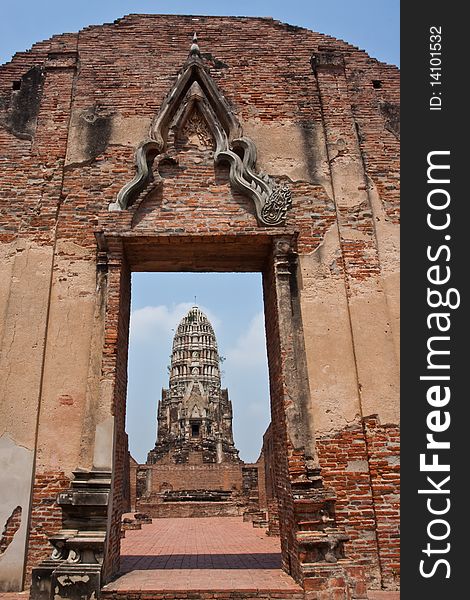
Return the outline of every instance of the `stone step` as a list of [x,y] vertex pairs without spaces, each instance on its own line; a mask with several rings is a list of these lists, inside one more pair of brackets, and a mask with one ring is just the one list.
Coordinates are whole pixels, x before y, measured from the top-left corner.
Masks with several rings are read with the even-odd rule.
[[101,600],[167,600],[171,598],[181,600],[253,600],[254,598],[262,600],[304,600],[304,592],[300,588],[289,590],[278,590],[236,589],[228,590],[224,589],[202,590],[183,590],[179,589],[175,590],[121,590],[117,591],[102,589],[101,594]]
[[150,501],[146,502],[141,500],[138,508],[143,510],[155,519],[164,518],[183,518],[206,517],[232,517],[241,515],[243,508],[232,502],[223,501],[219,502],[212,501],[208,502],[199,502],[195,501],[189,502],[154,502]]
[[267,528],[268,526],[268,521],[266,520],[261,520],[257,521],[253,521],[253,527],[258,528]]
[[230,501],[232,497],[232,492],[228,490],[173,490],[164,492],[163,497],[163,502],[213,502]]

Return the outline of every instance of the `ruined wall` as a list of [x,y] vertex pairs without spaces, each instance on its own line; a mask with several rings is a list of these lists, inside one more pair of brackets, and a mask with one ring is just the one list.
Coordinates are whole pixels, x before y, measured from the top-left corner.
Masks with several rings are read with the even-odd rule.
[[209,464],[201,464],[199,465],[155,465],[147,466],[148,488],[149,493],[158,493],[165,489],[174,490],[192,490],[196,489],[203,490],[229,490],[240,491],[242,488],[242,476],[241,465]]
[[[399,244],[398,145],[399,129],[390,116],[398,107],[398,90],[395,72],[361,61],[353,67],[333,46],[323,46],[311,61],[318,82],[334,200],[337,214],[336,226],[325,235],[324,242],[312,255],[302,261],[303,298],[313,411],[319,454],[326,482],[338,492],[338,516],[351,538],[350,551],[360,562],[369,559],[372,565],[371,573],[377,583],[393,588],[398,584],[399,564],[399,477],[399,448],[398,444],[399,400],[398,254]],[[333,269],[336,261],[341,261],[343,273],[339,279]],[[328,266],[331,272],[327,281],[324,274]]]
[[137,474],[139,466],[133,457],[129,453],[129,511],[136,511],[136,500],[138,492],[137,478]]
[[[264,463],[249,464],[243,463],[235,464],[174,464],[138,465],[131,457],[130,464],[132,510],[138,510],[147,513],[152,517],[225,516],[241,515],[248,510],[256,510],[265,505]],[[192,492],[197,491],[198,500],[168,502],[164,497],[166,492]],[[215,491],[223,491],[220,500],[205,501],[203,497],[211,495]],[[138,477],[143,484],[137,484]]]
[[[129,271],[156,268],[149,237],[161,236],[177,242],[181,236],[219,240],[220,254],[231,254],[239,270],[254,268],[247,257],[271,235],[296,234],[299,257],[298,282],[311,402],[305,415],[326,481],[338,494],[337,515],[351,537],[347,553],[368,565],[374,585],[396,586],[398,519],[398,366],[398,70],[375,60],[342,41],[268,19],[134,15],[108,25],[92,27],[36,44],[30,52],[20,53],[0,70],[1,240],[0,343],[1,397],[0,468],[0,531],[21,519],[16,532],[6,535],[0,560],[2,589],[21,589],[29,519],[29,567],[50,553],[46,538],[61,527],[56,492],[67,488],[74,469],[113,469],[112,531],[108,574],[116,567],[119,557],[118,517],[125,504],[121,493],[127,450],[124,428],[130,286]],[[251,200],[231,187],[226,166],[215,167],[208,147],[191,139],[177,147],[177,160],[159,166],[163,184],[145,194],[126,212],[108,213],[108,206],[135,173],[134,154],[183,64],[196,28],[205,65],[258,151],[258,167],[291,188],[293,202],[284,227],[259,227]],[[280,479],[288,482],[287,459],[292,473],[302,465],[303,457],[285,448],[281,405],[273,405],[279,425],[273,432]],[[265,275],[267,327],[276,338],[274,281]],[[131,249],[111,235],[98,253],[94,232],[129,233],[142,240]],[[285,393],[275,348],[270,349],[272,395]],[[176,252],[159,257],[161,268],[177,270],[190,264]],[[280,516],[293,530],[289,483],[282,490]],[[294,552],[294,539],[282,541]],[[252,242],[233,241],[251,235]]]

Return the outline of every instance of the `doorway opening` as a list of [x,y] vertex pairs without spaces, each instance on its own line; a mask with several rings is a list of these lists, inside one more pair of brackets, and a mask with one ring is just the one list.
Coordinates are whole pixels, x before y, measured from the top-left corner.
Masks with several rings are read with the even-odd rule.
[[[123,515],[122,529],[120,579],[114,584],[129,589],[142,579],[142,571],[154,573],[154,585],[166,590],[182,584],[186,588],[195,576],[203,587],[289,588],[294,583],[281,569],[281,550],[276,516],[269,529],[268,510],[274,512],[272,483],[267,480],[265,463],[272,458],[272,442],[269,438],[270,405],[263,294],[261,273],[146,273],[132,273],[132,289],[126,422],[129,448],[129,511]],[[268,465],[268,478],[272,476],[272,465]]]
[[[157,410],[162,390],[169,387],[173,342],[178,325],[193,306],[198,306],[213,327],[218,354],[218,365],[222,389],[227,388],[233,411],[233,432],[235,445],[243,462],[254,463],[259,458],[263,436],[270,422],[269,376],[267,363],[264,310],[261,273],[232,273],[136,272],[131,275],[131,305],[126,422],[130,454],[139,464],[146,463],[148,452],[154,448],[157,436]],[[209,365],[204,363],[203,353],[211,352],[202,343],[180,351],[200,354],[188,365],[182,355],[176,367],[214,368],[214,361]],[[199,415],[189,414],[191,437],[199,437],[202,425],[206,434],[214,434],[212,419],[202,423]],[[190,373],[180,384],[198,378]],[[184,422],[180,419],[177,426],[182,427]]]
[[[310,510],[317,510],[309,499],[310,488],[319,485],[314,438],[308,413],[310,405],[297,278],[298,274],[295,233],[276,235],[254,231],[241,235],[182,235],[168,236],[131,234],[113,238],[108,261],[108,301],[105,336],[112,343],[105,347],[103,364],[112,384],[115,421],[114,453],[107,548],[105,554],[105,580],[109,581],[120,571],[121,517],[128,507],[130,473],[127,435],[125,431],[128,349],[132,273],[250,273],[258,273],[262,276],[267,355],[268,359],[271,424],[263,441],[266,452],[265,485],[268,507],[267,516],[269,533],[279,533],[281,569],[293,577],[288,579],[288,586],[303,580],[297,533],[299,520],[310,521]],[[191,420],[199,420],[201,434],[210,428],[212,438],[221,433],[221,424],[205,417],[198,398],[205,395],[199,386],[193,385],[190,391],[192,396],[191,411],[184,414],[172,414],[169,404],[159,416],[159,422],[175,425],[177,420],[181,429],[180,443],[173,455],[165,479],[159,480],[160,507],[178,504],[182,512],[194,502],[204,502],[209,512],[207,518],[214,516],[215,507],[226,499],[225,490],[213,485],[201,488],[212,493],[181,495],[182,489],[175,489],[175,473],[181,464],[190,464],[196,472],[200,466],[199,459],[192,464],[183,432],[191,443],[198,444],[200,439],[191,437]],[[238,451],[230,439],[230,428],[226,428],[226,436],[202,448],[203,463],[214,462],[213,470],[238,468]],[[199,308],[194,306],[195,313],[186,315],[184,323],[179,323],[177,333],[184,346],[184,337],[194,333],[206,339],[201,350],[212,351],[212,326],[198,314]],[[169,387],[190,372],[196,376],[201,365],[190,364],[184,354],[177,358],[183,362],[170,363]],[[244,464],[238,493],[250,499],[252,490],[264,488],[255,485],[256,477],[251,465]],[[135,479],[141,494],[150,492],[148,470]],[[155,466],[168,450],[157,442],[149,466]],[[229,405],[222,389],[219,401],[227,414]],[[216,376],[221,364],[217,361],[210,372],[201,372],[208,376]],[[195,318],[200,331],[187,331]],[[253,532],[255,528],[236,513]],[[230,536],[220,533],[219,539],[229,540]],[[263,533],[263,540],[274,538]],[[269,489],[273,500],[269,506]],[[181,351],[189,349],[178,346]]]

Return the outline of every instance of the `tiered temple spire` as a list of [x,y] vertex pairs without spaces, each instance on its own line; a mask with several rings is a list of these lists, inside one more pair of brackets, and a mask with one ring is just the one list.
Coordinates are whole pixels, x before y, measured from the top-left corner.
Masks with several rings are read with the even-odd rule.
[[158,462],[169,463],[208,463],[239,462],[238,451],[233,444],[232,421],[232,408],[227,389],[222,389],[219,365],[220,359],[215,335],[212,325],[206,316],[197,306],[193,306],[179,324],[174,337],[170,368],[169,389],[163,389],[158,408],[158,433],[155,448],[149,453],[147,462],[152,465]]

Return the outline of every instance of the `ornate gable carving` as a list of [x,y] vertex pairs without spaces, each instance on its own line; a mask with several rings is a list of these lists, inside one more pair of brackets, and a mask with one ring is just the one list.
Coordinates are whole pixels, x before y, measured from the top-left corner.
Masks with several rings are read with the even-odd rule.
[[277,184],[271,177],[256,170],[256,147],[251,139],[243,135],[241,127],[215,83],[205,69],[198,46],[195,33],[188,58],[176,82],[164,101],[151,127],[148,139],[143,141],[136,153],[136,162],[137,172],[133,180],[126,184],[120,191],[115,202],[109,206],[109,210],[125,210],[134,202],[137,197],[153,180],[152,165],[156,157],[165,152],[170,131],[175,132],[176,136],[185,136],[198,145],[214,149],[214,163],[227,162],[230,167],[230,182],[234,188],[251,198],[254,203],[259,224],[267,226],[282,225],[292,204],[291,193],[287,186]]
[[189,144],[198,146],[200,148],[207,148],[214,149],[215,141],[209,128],[206,122],[199,111],[194,109],[191,113],[184,124],[178,132],[178,140],[185,139]]

